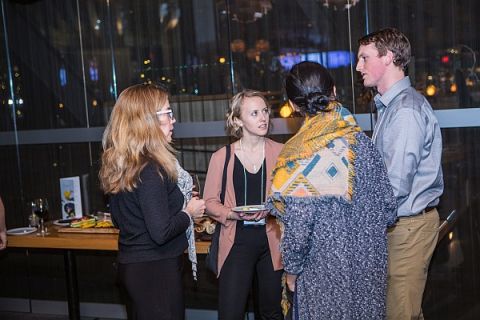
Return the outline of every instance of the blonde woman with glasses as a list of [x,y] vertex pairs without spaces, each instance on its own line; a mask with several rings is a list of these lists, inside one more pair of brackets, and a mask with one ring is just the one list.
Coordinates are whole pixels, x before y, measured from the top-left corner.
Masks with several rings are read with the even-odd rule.
[[204,201],[195,196],[184,205],[184,196],[177,185],[178,176],[177,163],[171,141],[175,121],[166,90],[156,85],[134,85],[124,90],[120,95],[115,105],[103,137],[103,146],[102,165],[100,171],[100,179],[104,192],[111,196],[110,203],[112,217],[116,226],[120,229],[118,260],[118,280],[128,295],[131,317],[135,319],[184,319],[185,308],[184,304],[182,278],[183,255],[188,245],[186,233],[192,219],[203,215],[205,208]]

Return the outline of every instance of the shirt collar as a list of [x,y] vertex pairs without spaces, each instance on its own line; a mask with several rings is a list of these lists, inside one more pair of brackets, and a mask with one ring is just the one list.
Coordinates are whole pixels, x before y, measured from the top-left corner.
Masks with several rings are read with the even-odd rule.
[[388,90],[382,95],[378,94],[374,97],[374,100],[377,110],[381,111],[384,108],[388,107],[388,106],[393,99],[401,92],[411,86],[411,84],[410,80],[408,76],[405,76],[404,78],[398,81]]

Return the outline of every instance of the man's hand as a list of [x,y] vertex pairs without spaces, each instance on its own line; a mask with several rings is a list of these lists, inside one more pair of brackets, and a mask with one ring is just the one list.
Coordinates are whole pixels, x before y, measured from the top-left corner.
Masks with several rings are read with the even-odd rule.
[[2,250],[6,248],[7,244],[6,225],[5,224],[5,209],[1,197],[0,200],[0,250]]
[[6,248],[7,242],[7,237],[6,232],[7,231],[3,230],[1,231],[0,232],[0,250],[2,250]]

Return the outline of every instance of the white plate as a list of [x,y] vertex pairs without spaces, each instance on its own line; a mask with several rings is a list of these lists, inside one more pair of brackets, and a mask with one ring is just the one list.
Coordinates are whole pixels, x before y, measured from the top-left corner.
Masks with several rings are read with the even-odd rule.
[[53,222],[54,225],[63,226],[69,226],[72,221],[76,219],[58,219]]
[[30,234],[36,231],[38,229],[34,227],[23,227],[21,228],[16,228],[7,230],[7,234],[10,235],[14,235],[18,236]]
[[232,209],[234,212],[243,213],[247,213],[251,214],[256,212],[265,210],[265,206],[263,205],[249,205],[245,206],[240,206],[232,208]]

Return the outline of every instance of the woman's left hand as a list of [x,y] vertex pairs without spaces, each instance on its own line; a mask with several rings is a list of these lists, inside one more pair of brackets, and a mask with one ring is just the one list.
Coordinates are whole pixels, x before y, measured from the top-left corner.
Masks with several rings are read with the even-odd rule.
[[189,200],[186,207],[183,211],[189,215],[190,215],[192,219],[198,218],[202,217],[204,213],[206,208],[204,200],[197,197],[193,197],[193,198]]
[[250,221],[258,221],[265,218],[269,213],[269,211],[267,210],[262,210],[264,211],[259,211],[253,214],[246,214],[244,213],[240,215],[243,219],[243,220]]

